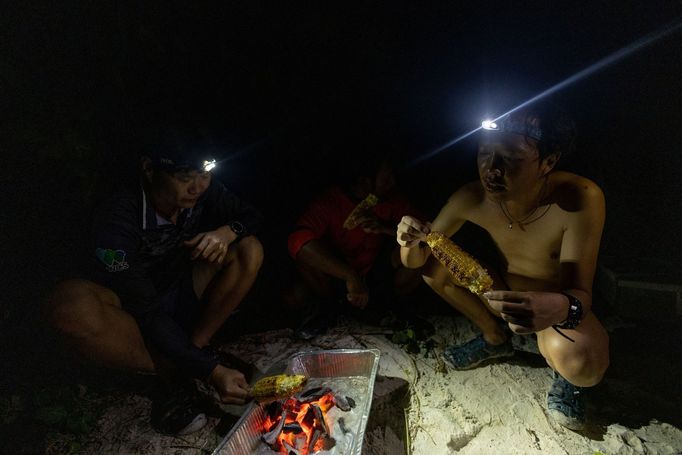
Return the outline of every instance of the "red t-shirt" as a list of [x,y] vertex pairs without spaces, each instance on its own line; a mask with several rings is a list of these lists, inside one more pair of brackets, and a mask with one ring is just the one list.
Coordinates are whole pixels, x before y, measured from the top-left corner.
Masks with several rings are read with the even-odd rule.
[[[350,266],[360,273],[365,274],[371,269],[385,241],[395,241],[395,239],[383,234],[367,233],[359,226],[349,231],[342,226],[345,220],[358,203],[351,200],[340,187],[332,187],[312,202],[298,220],[296,226],[296,230],[288,237],[288,246],[291,256],[295,258],[302,247],[312,239],[324,239],[333,249],[341,254]],[[387,221],[397,226],[404,215],[419,216],[405,197],[394,195],[380,202],[371,209],[380,220]]]

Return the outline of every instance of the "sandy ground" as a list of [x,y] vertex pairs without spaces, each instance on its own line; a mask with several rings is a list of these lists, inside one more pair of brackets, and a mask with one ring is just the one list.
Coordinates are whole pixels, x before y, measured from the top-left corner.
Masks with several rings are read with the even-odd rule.
[[[546,410],[546,393],[551,383],[551,372],[537,355],[521,353],[513,359],[467,371],[445,371],[439,355],[443,346],[472,338],[474,333],[469,323],[461,317],[438,316],[429,319],[435,327],[436,347],[428,352],[408,354],[376,329],[351,322],[309,342],[294,341],[288,329],[251,335],[224,346],[226,350],[253,364],[260,373],[278,369],[295,352],[313,349],[374,348],[381,350],[379,376],[402,378],[410,383],[411,395],[408,413],[410,453],[434,455],[455,453],[468,454],[682,454],[682,432],[679,428],[680,395],[661,398],[647,395],[636,382],[620,381],[623,373],[615,367],[614,377],[590,392],[588,408],[589,426],[583,433],[577,433],[559,426],[549,419]],[[149,425],[149,399],[131,394],[116,402],[100,419],[82,453],[198,454],[211,453],[221,440],[219,418],[211,418],[208,425],[200,432],[180,438],[157,435]],[[394,454],[403,446],[400,437],[388,429],[375,429],[367,434],[363,454]],[[222,408],[238,417],[244,408],[231,406]],[[678,391],[679,374],[671,383],[672,391]],[[661,402],[660,412],[654,409],[658,398]],[[610,331],[624,330],[615,323]],[[654,405],[652,410],[639,402]]]

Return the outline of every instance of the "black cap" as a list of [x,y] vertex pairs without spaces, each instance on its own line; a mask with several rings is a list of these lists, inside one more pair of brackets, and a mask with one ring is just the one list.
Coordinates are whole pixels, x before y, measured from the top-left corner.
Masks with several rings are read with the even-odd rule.
[[191,132],[186,129],[172,128],[166,128],[152,135],[153,139],[149,141],[145,148],[144,155],[148,156],[156,167],[169,172],[175,172],[179,170],[205,170],[206,164],[216,160],[218,151],[216,147],[209,145],[201,135]]

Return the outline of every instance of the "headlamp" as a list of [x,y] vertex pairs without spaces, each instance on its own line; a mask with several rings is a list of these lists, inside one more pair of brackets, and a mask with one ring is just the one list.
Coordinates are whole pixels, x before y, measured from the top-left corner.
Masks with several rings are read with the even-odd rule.
[[484,120],[481,125],[482,128],[488,130],[496,130],[498,129],[498,125],[492,120],[491,120],[487,119],[489,120]]
[[534,139],[538,141],[542,140],[543,134],[541,128],[532,125],[526,122],[522,122],[511,120],[510,116],[508,115],[497,121],[488,119],[483,121],[481,124],[481,128],[490,131],[504,132],[522,135]]
[[208,172],[215,168],[217,164],[215,159],[211,159],[213,160],[204,160],[203,163],[202,168],[204,172]]

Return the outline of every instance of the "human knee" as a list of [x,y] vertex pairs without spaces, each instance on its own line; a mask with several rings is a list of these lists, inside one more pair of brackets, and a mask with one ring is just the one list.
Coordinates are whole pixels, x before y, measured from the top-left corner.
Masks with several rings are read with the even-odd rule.
[[250,236],[242,239],[239,243],[239,259],[243,266],[248,270],[255,272],[259,270],[263,262],[264,256],[264,251],[261,242],[254,236]]
[[420,269],[399,268],[394,274],[393,285],[395,291],[400,294],[401,293],[409,292],[418,286],[420,282],[420,278],[422,277]]
[[63,307],[73,301],[77,299],[87,291],[85,283],[79,280],[67,280],[59,283],[52,289],[45,299],[43,307],[43,318],[52,326],[58,325],[61,320],[65,318],[66,315]]
[[600,383],[605,373],[608,366],[608,360],[604,365],[583,362],[582,364],[566,366],[567,365],[557,366],[559,373],[571,383],[580,387],[591,387]]
[[609,357],[607,352],[603,355],[595,355],[587,349],[560,350],[553,352],[551,357],[554,368],[558,370],[561,375],[574,385],[582,387],[590,387],[599,383],[602,379],[609,365]]

